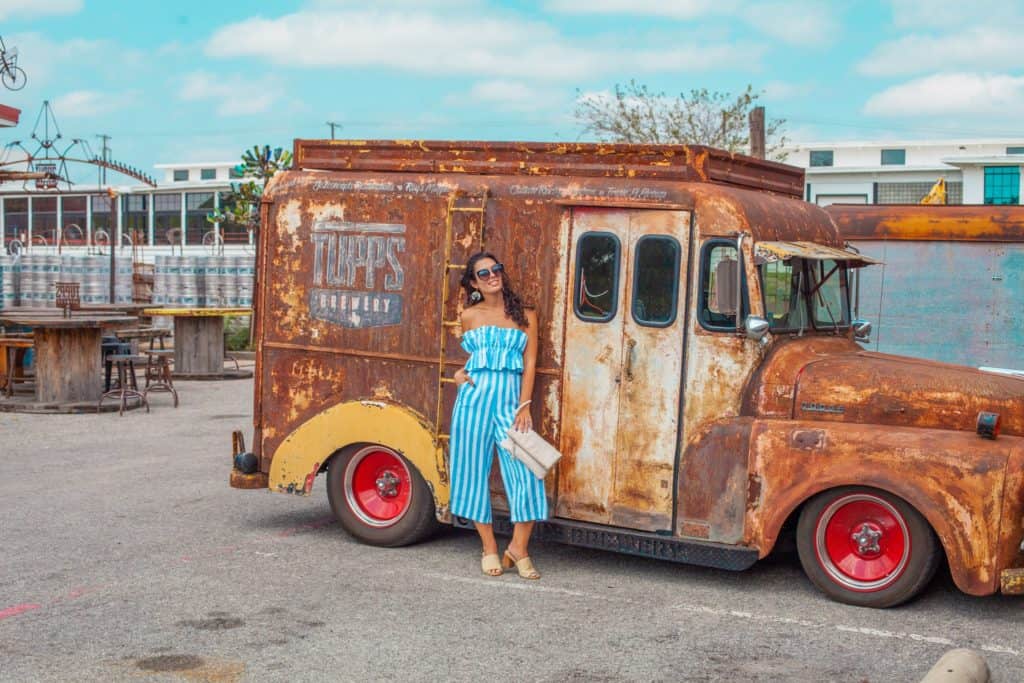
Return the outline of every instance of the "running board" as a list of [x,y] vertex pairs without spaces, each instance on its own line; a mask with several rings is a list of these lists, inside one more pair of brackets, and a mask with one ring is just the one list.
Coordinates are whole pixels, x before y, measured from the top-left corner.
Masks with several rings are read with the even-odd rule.
[[[736,571],[746,570],[758,560],[758,550],[751,548],[701,541],[680,539],[655,533],[636,531],[558,518],[553,518],[535,525],[532,538],[563,543],[571,545],[669,561]],[[495,516],[493,524],[495,533],[503,535],[511,535],[513,526],[508,517]],[[473,521],[453,516],[453,527],[474,529]]]

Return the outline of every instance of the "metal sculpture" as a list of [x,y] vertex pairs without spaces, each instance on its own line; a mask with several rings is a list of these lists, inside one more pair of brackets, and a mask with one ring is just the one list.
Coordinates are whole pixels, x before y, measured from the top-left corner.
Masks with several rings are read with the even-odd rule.
[[[70,142],[65,144],[50,101],[44,101],[33,128],[30,145],[35,144],[35,149],[31,150],[19,140],[6,144],[0,157],[0,182],[7,180],[24,180],[26,189],[29,180],[34,180],[36,190],[69,191],[74,183],[69,177],[68,164],[90,164],[101,170],[108,169],[132,178],[152,187],[158,186],[154,179],[140,170],[107,157],[105,149],[103,156],[95,155],[87,141],[81,138],[72,138]],[[11,158],[18,151],[24,155]]]

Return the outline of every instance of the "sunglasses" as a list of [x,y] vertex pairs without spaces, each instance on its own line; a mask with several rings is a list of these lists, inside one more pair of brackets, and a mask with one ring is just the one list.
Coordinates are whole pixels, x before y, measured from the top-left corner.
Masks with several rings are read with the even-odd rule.
[[492,275],[499,276],[504,272],[504,267],[502,263],[497,263],[490,268],[486,268],[475,271],[475,275],[478,280],[484,280]]

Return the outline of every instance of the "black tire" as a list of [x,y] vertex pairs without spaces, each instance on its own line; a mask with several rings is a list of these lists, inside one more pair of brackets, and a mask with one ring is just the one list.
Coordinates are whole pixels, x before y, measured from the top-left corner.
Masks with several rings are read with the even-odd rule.
[[[327,491],[332,510],[345,530],[359,540],[367,544],[385,547],[398,547],[420,542],[440,528],[435,516],[434,501],[428,486],[414,465],[392,449],[377,444],[364,444],[344,449],[329,461],[327,476]],[[377,483],[390,476],[383,485],[387,493],[389,483],[396,492],[389,496],[378,494],[377,500],[365,484],[368,476],[374,476],[375,471],[378,475]],[[393,504],[388,499],[402,498],[406,502],[399,506],[402,510],[392,516],[390,512],[381,514],[379,506]],[[377,458],[381,464],[374,467],[371,458]],[[363,499],[357,496],[358,491],[364,495]]]
[[821,493],[806,503],[800,515],[797,530],[797,549],[805,574],[821,591],[836,601],[863,607],[882,608],[896,606],[913,598],[925,588],[934,576],[942,557],[941,545],[927,521],[903,499],[880,490],[866,487],[843,487]]

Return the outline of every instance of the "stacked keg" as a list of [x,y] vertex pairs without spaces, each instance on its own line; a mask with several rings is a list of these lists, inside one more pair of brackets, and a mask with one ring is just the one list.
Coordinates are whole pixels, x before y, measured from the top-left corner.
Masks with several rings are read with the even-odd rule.
[[0,310],[18,305],[19,297],[19,277],[21,268],[20,259],[14,256],[0,255]]

